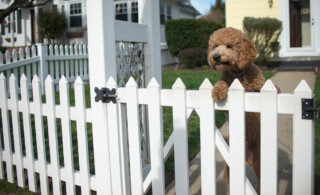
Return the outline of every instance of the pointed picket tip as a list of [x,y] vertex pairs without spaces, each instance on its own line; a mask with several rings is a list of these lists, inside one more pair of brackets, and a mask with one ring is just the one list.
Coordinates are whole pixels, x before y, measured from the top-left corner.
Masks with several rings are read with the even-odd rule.
[[312,93],[312,91],[309,86],[305,80],[301,80],[301,81],[296,88],[295,87],[294,93],[299,92],[307,92]]
[[276,88],[273,83],[269,78],[265,83],[261,89],[261,91],[268,91],[277,92],[277,88]]
[[21,75],[20,81],[27,81],[28,79],[24,73]]
[[77,76],[76,81],[75,79],[75,84],[78,84],[83,85],[84,83],[80,76]]
[[63,74],[60,80],[59,81],[59,85],[60,83],[63,84],[68,84],[69,83],[65,76]]
[[53,83],[54,82],[51,76],[49,74],[45,80],[46,84],[48,82],[49,83]]
[[114,78],[112,77],[110,77],[107,82],[107,86],[112,87],[116,87],[117,85],[117,84]]
[[1,72],[0,77],[0,79],[6,79],[5,74],[4,76],[3,72]]
[[16,76],[12,73],[9,78],[9,80],[16,80]]
[[38,76],[36,75],[34,75],[32,81],[33,82],[40,82],[40,80]]
[[156,79],[153,77],[152,78],[149,83],[147,87],[149,88],[153,87],[154,88],[159,88],[160,86]]
[[244,90],[244,88],[238,79],[235,79],[229,88],[231,90]]
[[187,89],[186,88],[186,87],[182,80],[180,79],[182,78],[177,78],[175,82],[172,87],[172,89],[177,88]]
[[213,86],[207,77],[202,83],[200,87],[198,88],[201,89],[212,89],[213,87]]
[[133,77],[130,77],[130,78],[126,84],[126,87],[137,87],[137,83],[135,81]]

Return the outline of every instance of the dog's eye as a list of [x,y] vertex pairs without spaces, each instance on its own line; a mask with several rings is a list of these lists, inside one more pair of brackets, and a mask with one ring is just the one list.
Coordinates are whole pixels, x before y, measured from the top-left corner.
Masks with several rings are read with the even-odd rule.
[[216,46],[215,44],[213,48],[217,48],[219,45],[217,43]]
[[227,48],[232,48],[232,46],[231,45],[227,45]]

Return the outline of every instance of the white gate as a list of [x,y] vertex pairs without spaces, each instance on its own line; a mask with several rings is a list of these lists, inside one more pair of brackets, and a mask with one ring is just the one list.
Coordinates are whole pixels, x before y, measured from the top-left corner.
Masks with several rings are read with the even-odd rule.
[[[188,133],[187,123],[188,119],[195,110],[200,118],[201,164],[201,186],[202,194],[216,194],[216,170],[215,147],[217,147],[230,168],[230,194],[256,194],[245,173],[245,128],[244,112],[261,112],[261,194],[277,194],[278,190],[277,127],[277,114],[292,114],[294,119],[293,126],[293,194],[313,194],[314,186],[314,130],[313,120],[302,119],[302,99],[312,99],[312,92],[305,81],[301,81],[293,94],[279,94],[271,81],[267,81],[260,93],[246,93],[237,79],[230,87],[227,100],[219,103],[212,101],[211,96],[212,85],[208,80],[204,81],[198,90],[187,90],[179,78],[171,89],[161,89],[156,79],[152,79],[147,88],[139,88],[133,78],[129,79],[125,87],[117,88],[116,82],[111,78],[105,86],[110,89],[116,89],[117,98],[111,97],[117,103],[101,103],[108,113],[107,118],[100,119],[107,123],[109,143],[108,148],[99,147],[94,150],[110,151],[109,166],[111,187],[107,189],[112,194],[145,194],[152,185],[152,194],[165,194],[164,162],[174,147],[175,164],[176,194],[189,194]],[[17,89],[18,83],[13,75],[10,79],[10,98],[7,97],[6,80],[3,73],[0,77],[0,90],[2,129],[4,148],[0,150],[0,161],[5,163],[5,167],[0,163],[0,179],[6,178],[9,182],[14,182],[16,176],[18,186],[25,187],[25,177],[28,181],[28,187],[30,191],[37,191],[36,173],[39,173],[40,189],[41,193],[45,194],[49,193],[49,186],[52,185],[54,194],[62,193],[61,181],[66,182],[66,194],[75,194],[75,188],[79,185],[82,194],[90,194],[91,190],[99,192],[99,184],[107,182],[107,176],[102,179],[97,177],[97,166],[95,175],[90,175],[89,166],[88,143],[86,123],[91,123],[96,116],[91,108],[85,108],[84,85],[80,77],[75,82],[75,106],[69,106],[69,93],[67,80],[63,77],[59,83],[60,104],[55,104],[54,81],[50,76],[46,79],[46,103],[41,102],[41,83],[37,76],[33,80],[33,101],[28,98],[28,79],[23,75],[20,82],[21,90],[21,100]],[[151,168],[144,169],[141,156],[141,145],[139,111],[140,105],[146,105],[148,112]],[[229,110],[229,146],[227,145],[215,124],[215,110]],[[165,146],[163,142],[162,115],[161,111],[163,106],[172,107],[173,113],[173,132]],[[76,121],[77,140],[79,160],[79,170],[75,170],[73,160],[74,153],[72,138],[71,121]],[[62,139],[64,160],[64,167],[60,166],[59,157],[57,127],[56,118],[61,118]],[[44,134],[44,115],[47,119],[49,140]],[[35,138],[32,132],[31,115],[34,115],[35,131]],[[46,138],[49,142],[49,151],[45,150]],[[34,147],[37,149],[38,159],[34,157]],[[46,160],[47,152],[50,157],[50,163]],[[36,146],[32,146],[35,139]],[[27,176],[23,170],[27,169]],[[109,163],[103,162],[104,166]],[[50,176],[51,182],[47,181]]]

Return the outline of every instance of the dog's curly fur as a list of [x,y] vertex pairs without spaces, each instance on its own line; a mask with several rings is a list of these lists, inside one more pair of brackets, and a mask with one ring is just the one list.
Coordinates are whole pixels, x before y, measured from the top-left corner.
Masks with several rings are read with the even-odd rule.
[[[230,27],[228,28],[223,28],[216,31],[212,34],[209,41],[208,58],[209,65],[215,70],[221,71],[221,78],[215,85],[212,90],[212,98],[216,101],[221,101],[227,97],[228,88],[236,78],[239,80],[247,92],[259,92],[265,82],[265,78],[263,76],[259,67],[253,64],[257,52],[253,43],[239,30]],[[246,158],[247,162],[254,170],[259,181],[260,179],[260,115],[257,113],[245,113],[246,127]],[[224,176],[227,187],[227,194],[229,194],[229,170],[227,165],[225,165]],[[258,183],[257,190],[259,194],[259,185]],[[226,141],[228,142],[228,137],[225,137]]]

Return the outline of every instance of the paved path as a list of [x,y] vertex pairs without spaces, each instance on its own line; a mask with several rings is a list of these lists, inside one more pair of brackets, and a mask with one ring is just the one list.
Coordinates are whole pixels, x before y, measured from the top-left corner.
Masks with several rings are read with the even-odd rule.
[[[288,115],[280,114],[278,116],[278,158],[279,166],[278,164],[279,195],[286,195],[292,194],[292,185],[291,181],[292,175],[292,116]],[[305,80],[313,91],[315,83],[316,75],[312,72],[298,72],[279,72],[274,75],[271,80],[280,87],[282,93],[292,93],[297,86],[301,80]],[[201,194],[201,190],[200,163],[201,158],[200,153],[190,162],[190,194],[194,195]],[[217,163],[216,165],[217,171],[217,194],[221,195],[226,194],[226,189],[223,179],[223,172],[224,162],[222,157],[219,152],[215,152],[217,153],[216,159]],[[256,186],[257,180],[253,171],[251,167],[247,166],[247,175],[252,184]],[[174,182],[167,187],[167,195],[175,195],[175,187]],[[221,134],[226,135],[228,131],[228,121],[220,128]]]

